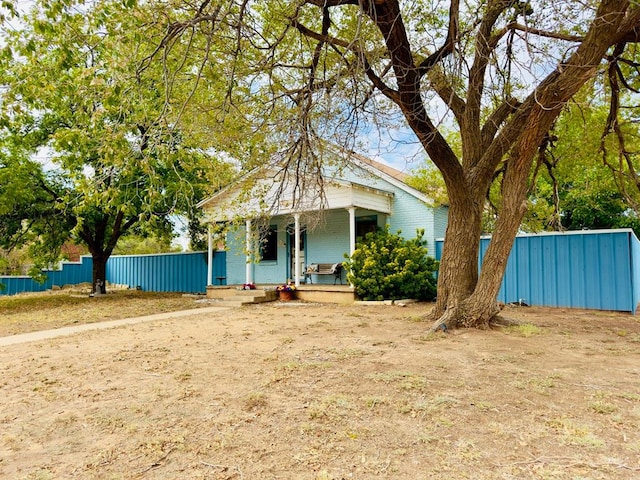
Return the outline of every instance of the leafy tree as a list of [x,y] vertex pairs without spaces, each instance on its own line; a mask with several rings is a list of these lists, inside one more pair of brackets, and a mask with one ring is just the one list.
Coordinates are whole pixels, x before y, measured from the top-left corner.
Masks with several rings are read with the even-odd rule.
[[359,297],[365,300],[376,300],[410,298],[422,300],[431,300],[435,297],[436,289],[435,272],[437,268],[437,262],[431,257],[427,257],[427,250],[422,239],[425,231],[418,231],[415,239],[404,240],[399,232],[392,235],[387,227],[374,232],[367,233],[364,238],[358,244],[354,253],[344,262],[348,271],[347,279],[353,286]]
[[[6,145],[0,170],[3,179],[0,196],[0,243],[7,248],[28,244],[37,269],[52,264],[60,255],[60,247],[69,239],[85,244],[93,257],[93,282],[104,280],[106,263],[120,239],[131,232],[145,236],[171,236],[171,215],[177,212],[195,216],[195,202],[211,188],[219,187],[230,176],[231,168],[210,152],[211,143],[198,126],[179,121],[189,113],[181,106],[193,88],[188,78],[175,83],[171,92],[164,91],[161,66],[140,68],[140,62],[154,46],[143,29],[150,13],[127,2],[105,0],[87,4],[70,1],[37,2],[29,13],[21,18],[18,29],[5,28],[0,69],[1,82],[5,86],[2,96],[2,127]],[[38,162],[33,159],[43,155],[45,160]]]
[[118,243],[113,252],[114,255],[138,255],[158,253],[178,252],[181,251],[181,247],[171,245],[171,238],[143,237],[135,235],[130,235],[122,238]]
[[[614,228],[625,227],[636,228],[638,216],[637,208],[640,192],[628,184],[620,184],[621,178],[608,167],[617,162],[616,149],[601,149],[601,138],[598,134],[607,124],[608,109],[605,98],[597,92],[602,87],[594,84],[588,86],[576,97],[581,101],[567,105],[555,124],[548,141],[540,152],[537,168],[537,176],[529,197],[532,205],[523,223],[524,228],[535,231],[594,228]],[[529,220],[535,214],[540,221],[537,225]],[[633,137],[629,136],[626,143],[631,146]]]
[[[213,41],[231,39],[220,53],[229,67],[228,98],[238,102],[255,102],[255,117],[268,140],[285,146],[282,157],[300,181],[312,185],[326,159],[321,139],[341,139],[348,148],[358,143],[354,134],[362,122],[374,121],[384,135],[393,133],[401,117],[444,178],[448,194],[449,220],[439,273],[437,303],[431,315],[435,326],[486,326],[500,311],[496,300],[511,247],[525,213],[536,153],[560,112],[581,87],[601,71],[600,64],[612,51],[619,52],[611,61],[621,64],[631,44],[639,40],[640,6],[628,0],[607,0],[580,2],[515,2],[511,0],[485,0],[472,4],[452,0],[446,4],[429,2],[322,0],[211,3],[207,0],[193,5],[184,3],[180,13],[190,18],[171,18],[158,51],[172,52],[171,42],[180,37],[205,36]],[[505,172],[495,229],[480,272],[477,266],[484,200],[498,170]],[[443,133],[451,125],[458,131],[462,153],[458,155]]]
[[415,169],[411,174],[407,181],[409,185],[424,193],[432,199],[433,199],[435,205],[447,205],[448,201],[445,184],[441,174],[429,161],[425,167]]

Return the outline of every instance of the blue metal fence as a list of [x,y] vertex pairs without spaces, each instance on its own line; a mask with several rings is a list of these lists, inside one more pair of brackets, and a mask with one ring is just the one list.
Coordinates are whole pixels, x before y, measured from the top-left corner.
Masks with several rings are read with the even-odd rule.
[[51,288],[55,285],[60,286],[71,284],[77,284],[85,282],[91,282],[92,278],[92,262],[91,257],[81,257],[80,262],[62,262],[59,270],[49,270],[45,271],[47,278],[45,282],[41,284],[35,281],[31,277],[25,276],[0,276],[0,283],[6,287],[0,290],[0,295],[11,295],[24,292],[35,292],[44,291]]
[[[631,229],[587,231],[522,235],[517,237],[510,255],[498,299],[506,303],[522,300],[531,305],[625,311],[634,312],[640,300],[640,242]],[[168,291],[192,293],[204,292],[207,284],[207,252],[187,252],[170,254],[123,256],[112,256],[107,263],[107,279],[110,283],[123,284],[149,291]],[[28,277],[0,277],[0,282],[6,287],[0,294],[13,294],[29,291],[43,291],[55,285],[76,284],[91,281],[91,257],[83,257],[79,263],[64,263],[61,270],[47,272],[48,278],[44,284],[38,284]],[[213,279],[226,277],[226,252],[214,252]],[[486,253],[490,238],[482,238],[479,264]],[[436,258],[441,258],[443,241],[436,241]]]
[[[111,256],[107,263],[106,280],[113,284],[125,284],[133,288],[138,287],[147,291],[155,291],[197,293],[205,292],[207,283],[207,252],[182,252],[167,254],[118,256]],[[0,276],[0,283],[5,284],[5,289],[0,290],[0,295],[10,295],[23,292],[34,292],[48,290],[54,285],[76,284],[86,282],[92,283],[92,260],[89,256],[81,258],[81,262],[77,263],[63,262],[60,270],[46,272],[48,278],[44,284],[39,284],[29,277]],[[213,279],[226,277],[226,252],[215,252],[213,262]]]
[[[185,253],[146,255],[112,256],[107,263],[107,278],[109,282],[116,284],[126,284],[132,287],[138,287],[146,291],[181,292],[194,293],[205,292],[207,283],[207,252],[189,252]],[[214,252],[214,279],[218,276],[224,276],[225,252]]]
[[[631,229],[580,231],[518,235],[510,255],[498,299],[506,303],[522,300],[531,305],[625,311],[634,312],[640,300],[640,242]],[[481,242],[479,264],[480,265],[489,245],[490,238],[483,238]],[[438,240],[436,246],[436,259],[441,257],[443,240]]]

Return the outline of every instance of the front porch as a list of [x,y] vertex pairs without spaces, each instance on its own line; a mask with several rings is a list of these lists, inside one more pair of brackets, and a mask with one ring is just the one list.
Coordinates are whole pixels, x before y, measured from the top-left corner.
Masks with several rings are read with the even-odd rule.
[[[356,295],[352,287],[348,285],[337,285],[313,284],[311,285],[299,285],[294,292],[294,299],[309,302],[325,303],[348,304],[354,303],[357,299]],[[238,291],[242,291],[242,285],[220,285],[213,286],[207,286],[206,294],[207,298],[224,300],[238,295]],[[256,290],[275,291],[277,285],[257,285]]]

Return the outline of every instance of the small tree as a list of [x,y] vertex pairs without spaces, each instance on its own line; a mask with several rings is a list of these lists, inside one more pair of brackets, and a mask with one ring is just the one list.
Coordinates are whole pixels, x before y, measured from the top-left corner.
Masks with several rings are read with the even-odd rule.
[[347,280],[353,285],[358,296],[366,300],[376,300],[406,298],[410,298],[422,300],[431,300],[435,298],[436,286],[435,272],[438,264],[437,260],[427,256],[427,250],[423,238],[424,230],[418,230],[415,239],[406,240],[400,236],[400,231],[396,234],[391,234],[388,226],[375,232],[368,233],[358,245],[352,256],[344,263],[347,270]]

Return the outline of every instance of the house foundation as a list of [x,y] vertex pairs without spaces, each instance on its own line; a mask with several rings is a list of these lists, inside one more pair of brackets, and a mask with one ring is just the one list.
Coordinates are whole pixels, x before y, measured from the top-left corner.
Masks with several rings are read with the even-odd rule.
[[[313,285],[302,285],[294,291],[294,299],[309,302],[325,303],[348,304],[353,304],[357,299],[356,295],[352,287],[345,285],[331,285],[315,284]],[[207,298],[224,300],[238,295],[238,292],[242,290],[240,285],[223,286],[208,286],[206,293]],[[277,285],[258,285],[256,290],[275,291]]]

